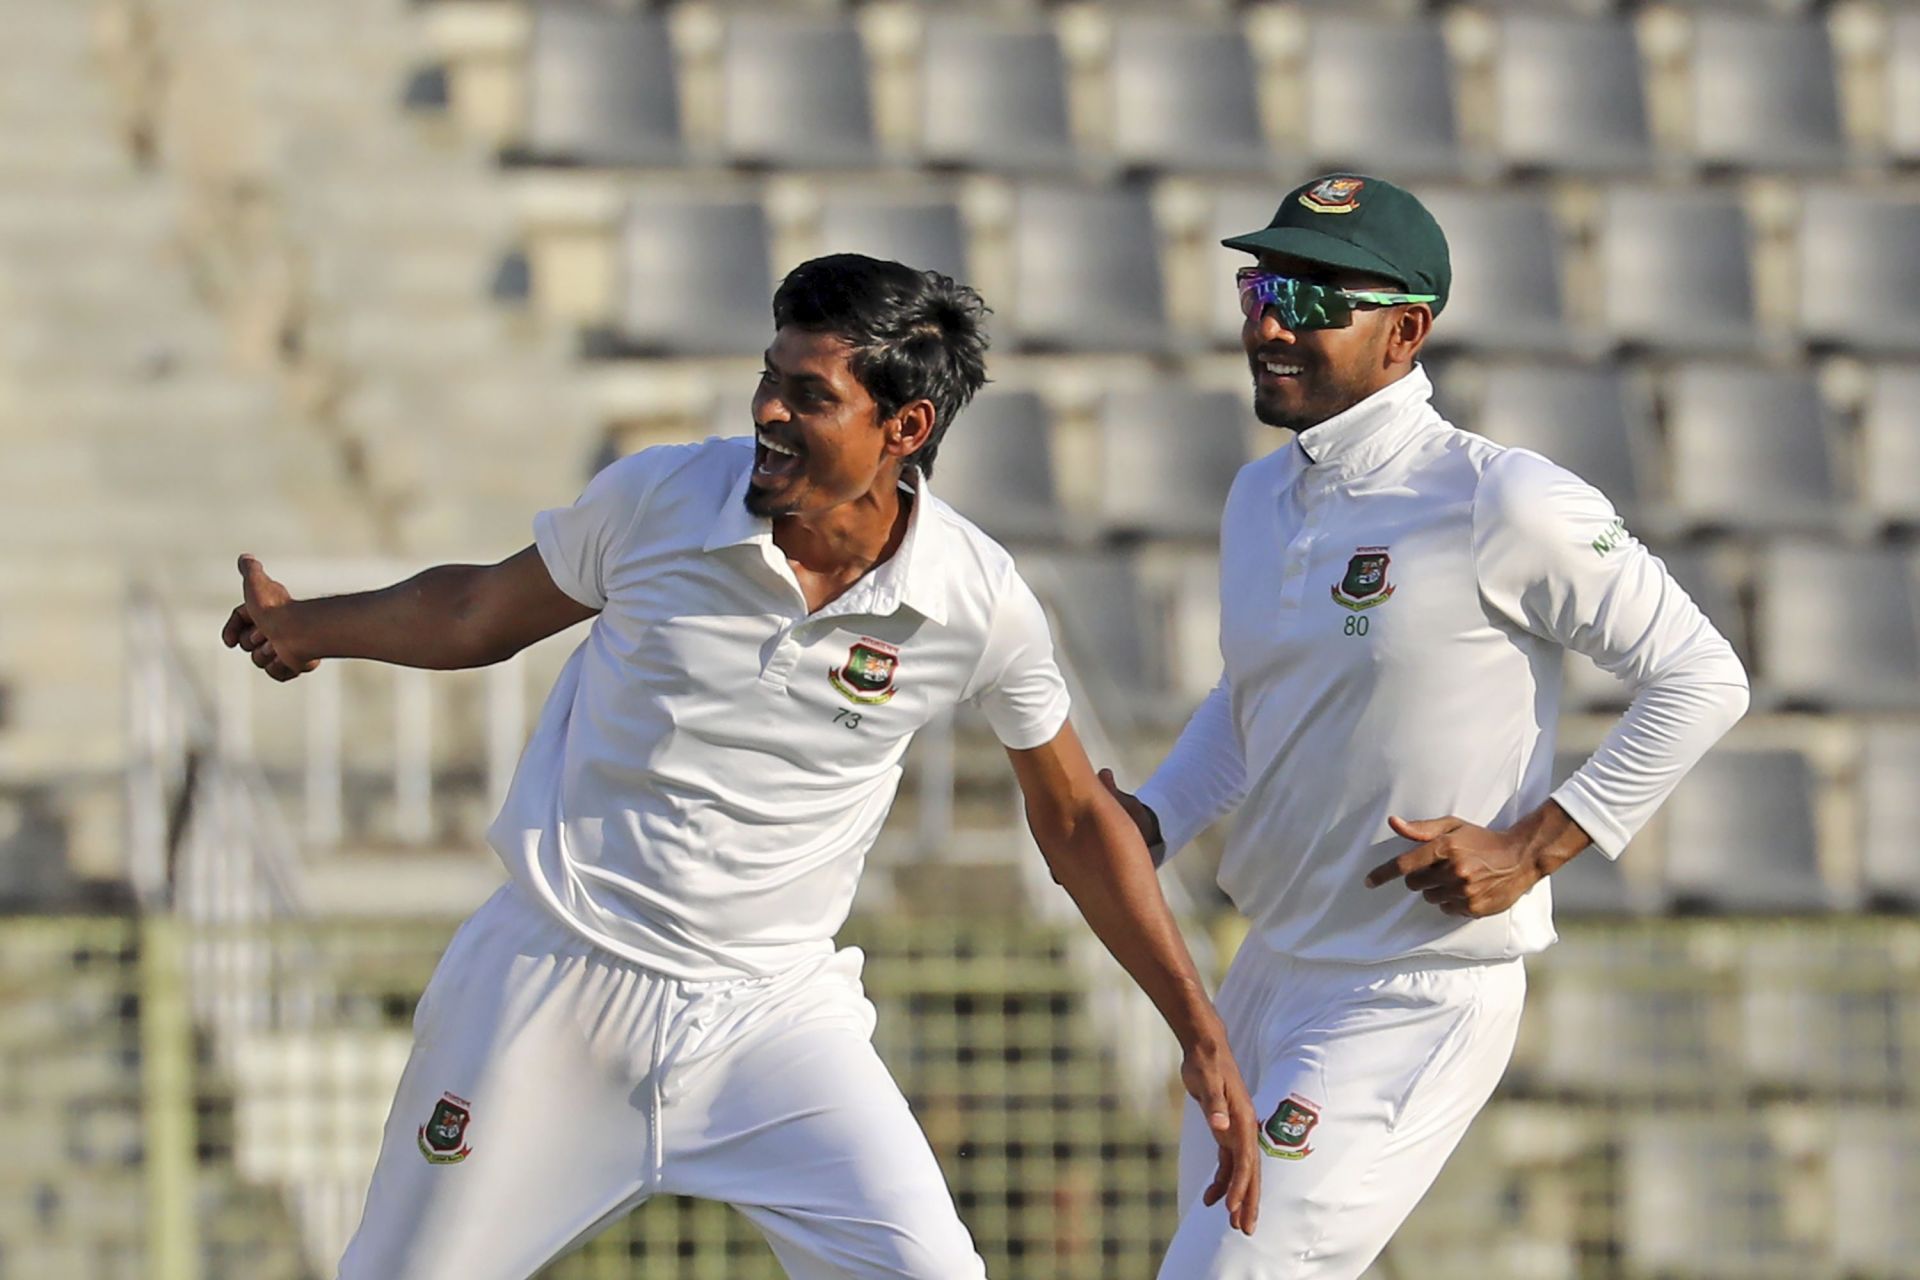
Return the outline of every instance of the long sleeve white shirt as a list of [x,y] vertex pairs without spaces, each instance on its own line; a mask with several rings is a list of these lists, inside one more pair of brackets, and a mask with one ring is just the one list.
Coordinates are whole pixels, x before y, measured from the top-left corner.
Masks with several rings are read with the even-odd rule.
[[1367,890],[1365,873],[1410,846],[1387,827],[1390,814],[1414,821],[1451,815],[1503,829],[1549,797],[1564,647],[1584,653],[1633,688],[1631,704],[1596,753],[1552,795],[1606,856],[1615,858],[1688,770],[1746,709],[1747,677],[1729,645],[1591,485],[1534,453],[1502,447],[1447,425],[1430,405],[1431,383],[1418,369],[1239,473],[1222,517],[1220,641],[1225,673],[1139,796],[1158,815],[1170,854],[1238,805],[1218,881],[1268,948],[1305,959],[1371,964],[1425,954],[1495,960],[1538,951],[1553,942],[1549,877],[1501,915],[1462,921],[1397,884]]

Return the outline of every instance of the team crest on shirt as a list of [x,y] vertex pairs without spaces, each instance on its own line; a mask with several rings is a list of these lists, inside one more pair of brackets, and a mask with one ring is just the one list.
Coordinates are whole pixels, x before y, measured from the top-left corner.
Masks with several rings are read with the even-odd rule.
[[1280,1102],[1272,1115],[1261,1128],[1259,1136],[1262,1147],[1269,1155],[1284,1159],[1295,1160],[1303,1159],[1313,1151],[1307,1142],[1320,1117],[1318,1107],[1295,1094],[1291,1094]]
[[1365,183],[1362,179],[1354,177],[1329,177],[1319,182],[1299,196],[1299,202],[1313,212],[1327,214],[1347,214],[1358,208],[1358,196]]
[[1350,559],[1342,581],[1331,588],[1332,599],[1344,608],[1357,611],[1373,608],[1385,602],[1396,590],[1387,577],[1390,560],[1387,546],[1358,547]]
[[865,705],[886,703],[896,692],[895,683],[899,666],[899,650],[893,646],[869,637],[862,637],[851,646],[845,665],[829,670],[829,679],[835,689],[852,702]]
[[448,1091],[436,1103],[429,1119],[418,1130],[418,1143],[421,1153],[430,1164],[452,1164],[461,1162],[471,1154],[471,1148],[465,1141],[466,1130],[471,1118],[471,1104]]

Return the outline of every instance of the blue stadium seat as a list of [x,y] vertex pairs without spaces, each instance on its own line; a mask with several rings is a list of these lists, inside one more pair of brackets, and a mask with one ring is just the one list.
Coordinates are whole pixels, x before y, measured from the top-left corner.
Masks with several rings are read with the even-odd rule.
[[1136,189],[1029,184],[1018,191],[1013,232],[1015,285],[1009,319],[1016,338],[1030,348],[1079,351],[1153,350],[1164,347],[1168,341],[1155,221],[1146,192]]
[[1570,172],[1614,172],[1646,168],[1652,158],[1637,45],[1627,19],[1617,16],[1585,17],[1548,13],[1513,13],[1502,15],[1496,69],[1498,147],[1501,158],[1511,166]]
[[1410,177],[1452,174],[1460,161],[1453,95],[1453,77],[1446,43],[1436,19],[1343,13],[1312,14],[1303,67],[1308,149],[1318,165]]
[[1682,366],[1668,380],[1665,397],[1671,495],[1676,519],[1696,527],[1762,531],[1827,529],[1836,525],[1842,498],[1835,482],[1831,451],[1834,428],[1812,377],[1805,372],[1739,364],[1701,363]]
[[1217,539],[1221,513],[1234,477],[1247,460],[1251,416],[1245,393],[1197,390],[1174,386],[1112,393],[1100,409],[1101,457],[1100,511],[1103,522],[1110,530],[1156,536]]
[[900,200],[854,197],[831,197],[821,210],[820,253],[853,252],[899,261],[918,269],[939,271],[965,283],[970,279],[965,231],[959,209],[950,201]]
[[1609,336],[1617,342],[1690,352],[1728,352],[1752,349],[1757,337],[1746,216],[1738,193],[1713,189],[1618,187],[1607,192],[1601,224],[1604,320]]
[[1666,886],[1676,905],[1709,911],[1802,914],[1829,910],[1836,897],[1822,877],[1815,824],[1816,780],[1806,758],[1799,751],[1774,749],[1746,750],[1722,746],[1707,754],[1684,779],[1666,804]]
[[1268,155],[1260,119],[1254,62],[1245,40],[1236,27],[1208,23],[1194,17],[1124,14],[1116,19],[1109,77],[1113,99],[1109,110],[1115,155],[1124,164],[1148,169],[1213,171],[1260,170],[1268,166]]
[[1807,341],[1877,352],[1920,352],[1920,199],[1913,195],[1814,187],[1805,194],[1800,233],[1800,328]]
[[1450,301],[1435,324],[1431,341],[1437,349],[1455,345],[1530,353],[1556,353],[1568,350],[1571,340],[1563,305],[1560,234],[1551,207],[1540,192],[1522,190],[1421,189],[1418,193],[1448,237],[1453,273]]
[[1920,709],[1920,636],[1916,636],[1910,564],[1900,551],[1882,548],[1852,548],[1790,538],[1768,545],[1762,557],[1755,639],[1763,687],[1771,698],[1799,705],[1862,711]]
[[1009,543],[1058,542],[1066,532],[1062,508],[1055,489],[1049,412],[1043,400],[1034,392],[990,387],[983,389],[950,428],[938,455],[931,481],[934,492],[996,539]]
[[1737,13],[1708,9],[1695,16],[1692,58],[1693,155],[1703,163],[1764,170],[1818,167],[1838,168],[1845,163],[1833,56],[1825,24],[1821,18]]
[[971,15],[938,14],[927,21],[923,44],[920,153],[927,163],[1027,172],[1070,169],[1075,158],[1066,105],[1066,75],[1059,41],[1051,27],[1039,22],[1012,22]]
[[761,206],[754,200],[682,201],[636,201],[629,209],[622,229],[620,289],[616,324],[621,341],[645,352],[680,355],[757,354],[763,350],[770,332],[773,283],[768,254],[768,232]]
[[875,158],[865,50],[857,28],[848,20],[759,11],[736,15],[727,22],[722,64],[724,92],[723,139],[728,156],[737,163],[803,168],[865,165]]
[[611,167],[678,163],[683,157],[674,54],[663,16],[653,11],[620,12],[584,3],[546,3],[534,10],[528,76],[525,150],[538,161]]

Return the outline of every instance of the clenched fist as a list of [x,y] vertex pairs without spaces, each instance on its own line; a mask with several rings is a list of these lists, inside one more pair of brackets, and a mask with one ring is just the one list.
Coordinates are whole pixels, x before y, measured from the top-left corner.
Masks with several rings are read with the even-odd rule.
[[285,609],[293,601],[286,589],[268,575],[259,561],[251,555],[242,555],[238,562],[244,601],[233,610],[223,628],[222,640],[226,647],[243,649],[251,655],[253,663],[277,681],[286,682],[315,669],[320,663],[289,652],[285,645]]

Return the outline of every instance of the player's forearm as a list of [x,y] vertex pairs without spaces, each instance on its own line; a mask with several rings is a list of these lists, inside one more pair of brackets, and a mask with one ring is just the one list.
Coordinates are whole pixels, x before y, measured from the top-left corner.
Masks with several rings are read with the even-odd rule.
[[1153,1002],[1185,1050],[1207,1039],[1224,1039],[1221,1025],[1161,891],[1150,857],[1135,827],[1116,804],[1102,797],[1074,820],[1050,829],[1048,822],[1030,813],[1035,834],[1055,879],[1065,888],[1097,937]]
[[276,619],[275,632],[285,637],[281,648],[303,659],[359,658],[413,667],[446,670],[478,666],[498,659],[473,623],[474,585],[483,568],[470,565],[442,565],[426,570],[402,582],[380,590],[289,602],[282,618]]

